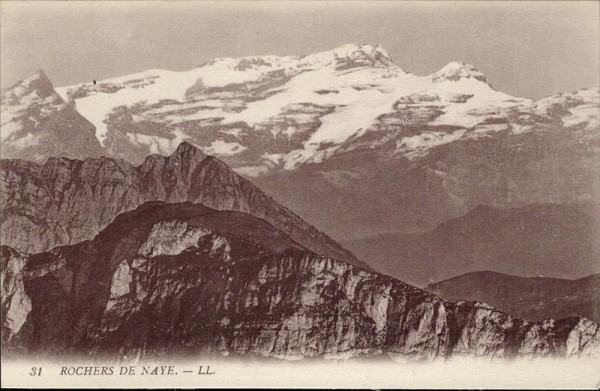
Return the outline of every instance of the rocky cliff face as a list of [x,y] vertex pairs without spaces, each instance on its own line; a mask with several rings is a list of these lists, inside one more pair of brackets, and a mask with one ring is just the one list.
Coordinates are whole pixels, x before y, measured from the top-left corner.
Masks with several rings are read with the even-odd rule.
[[311,252],[263,220],[239,212],[214,210],[195,204],[148,203],[131,212],[120,215],[93,240],[56,248],[46,253],[26,255],[2,246],[2,313],[4,354],[40,353],[47,355],[80,353],[116,357],[140,357],[193,354],[211,352],[226,355],[247,355],[288,359],[313,357],[343,359],[364,356],[387,356],[399,360],[414,360],[463,355],[502,358],[518,356],[596,356],[600,350],[600,336],[597,323],[578,317],[534,323],[517,319],[481,303],[460,301],[454,304],[389,277]]
[[120,213],[131,210],[147,201],[160,200],[171,202],[191,201],[201,203],[212,208],[234,210],[250,213],[268,221],[308,248],[320,254],[359,263],[353,255],[324,234],[275,201],[249,182],[232,171],[220,160],[206,155],[188,143],[183,143],[169,158],[158,155],[149,156],[142,165],[135,167],[124,161],[106,158],[78,160],[62,158],[51,158],[44,164],[18,160],[2,160],[0,166],[0,189],[2,196],[2,224],[1,237],[2,243],[26,252],[44,251],[58,245],[75,243],[90,239],[106,226]]
[[1,293],[2,335],[6,340],[10,340],[21,328],[25,322],[32,308],[31,300],[25,291],[23,270],[29,258],[28,255],[20,253],[9,247],[3,246],[1,260],[1,274],[0,279],[2,283]]

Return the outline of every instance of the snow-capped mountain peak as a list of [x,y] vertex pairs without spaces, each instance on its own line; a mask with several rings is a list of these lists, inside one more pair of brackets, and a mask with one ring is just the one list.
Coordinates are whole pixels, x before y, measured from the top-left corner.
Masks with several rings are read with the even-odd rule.
[[237,58],[216,58],[195,68],[205,68],[214,67],[231,69],[239,72],[254,71],[266,72],[283,69],[288,73],[293,73],[327,67],[333,67],[339,70],[363,66],[384,67],[398,67],[393,62],[387,51],[379,45],[359,44],[346,44],[333,49],[299,56],[260,55]]
[[331,50],[311,54],[301,57],[300,64],[322,65],[335,65],[339,68],[353,67],[358,65],[379,67],[394,66],[390,56],[380,45],[373,46],[366,44],[346,44]]
[[35,133],[32,128],[39,124],[43,119],[51,115],[64,107],[65,103],[55,91],[52,84],[42,69],[38,71],[17,83],[2,94],[1,103],[1,125],[0,140],[4,143],[14,143],[14,145],[3,144],[3,148],[8,149],[12,147],[19,149],[26,148],[28,143],[33,143]]
[[12,106],[27,105],[45,100],[50,97],[53,100],[60,100],[54,89],[52,84],[43,70],[38,70],[33,74],[17,83],[8,89],[2,96],[1,105]]
[[453,61],[449,63],[443,67],[437,72],[432,75],[432,80],[436,82],[447,81],[457,81],[461,79],[465,79],[472,78],[479,81],[486,82],[486,77],[477,69],[472,65],[460,62]]
[[24,157],[35,160],[39,160],[54,156],[76,157],[87,156],[98,156],[105,153],[94,136],[94,126],[76,111],[74,105],[68,104],[55,90],[51,82],[43,70],[38,71],[17,83],[2,94],[0,113],[1,122],[0,133],[0,140],[2,148],[2,157]]

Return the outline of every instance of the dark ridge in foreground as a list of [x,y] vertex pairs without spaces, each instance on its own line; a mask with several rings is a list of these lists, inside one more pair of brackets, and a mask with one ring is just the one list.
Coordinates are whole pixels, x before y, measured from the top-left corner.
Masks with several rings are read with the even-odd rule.
[[35,355],[49,356],[78,354],[124,358],[195,356],[205,353],[286,359],[317,358],[345,359],[361,357],[390,357],[397,360],[421,360],[466,355],[494,358],[597,355],[600,349],[600,336],[597,323],[578,317],[534,323],[518,319],[482,303],[461,301],[452,303],[393,278],[309,251],[264,220],[236,211],[219,211],[191,203],[169,204],[153,202],[121,215],[92,240],[57,248],[45,253],[26,255],[5,246],[1,247],[3,355]]

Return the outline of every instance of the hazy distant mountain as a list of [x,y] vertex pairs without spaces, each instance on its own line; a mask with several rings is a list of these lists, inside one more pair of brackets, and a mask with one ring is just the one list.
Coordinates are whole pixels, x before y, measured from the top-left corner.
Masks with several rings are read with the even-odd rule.
[[241,212],[215,210],[191,203],[169,204],[154,202],[120,215],[94,239],[30,256],[5,246],[0,247],[2,290],[2,338],[3,356],[17,354],[108,356],[115,358],[199,357],[203,354],[244,355],[290,359],[313,357],[335,359],[380,356],[403,360],[414,360],[465,355],[497,358],[519,356],[533,357],[548,356],[568,357],[597,356],[600,351],[600,334],[596,323],[579,317],[536,323],[522,321],[484,304],[463,301],[453,304],[392,278],[311,252],[265,221]]
[[2,243],[22,251],[33,252],[46,251],[57,245],[77,243],[92,238],[119,214],[133,209],[145,202],[160,200],[170,202],[193,201],[218,209],[243,211],[267,220],[306,247],[318,253],[349,262],[360,263],[353,255],[327,236],[269,197],[247,180],[234,173],[227,165],[218,159],[207,155],[188,143],[182,143],[174,153],[168,157],[157,155],[148,156],[144,163],[136,167],[123,160],[116,160],[104,157],[97,159],[74,160],[63,158],[50,158],[45,164],[19,160],[1,160],[0,165]]
[[540,274],[550,277],[577,278],[600,272],[600,226],[598,213],[590,204],[574,205],[541,204],[505,210],[479,206],[464,216],[447,221],[430,232],[419,234],[389,234],[342,243],[360,257],[364,257],[381,271],[419,286],[453,277],[457,274],[485,270],[521,276],[536,276]]
[[520,277],[491,272],[484,271],[469,273],[429,285],[426,290],[451,301],[463,299],[485,302],[516,317],[534,321],[551,318],[564,318],[574,316],[583,316],[596,322],[600,321],[600,274],[596,274],[575,280],[559,279],[539,276],[535,277]]

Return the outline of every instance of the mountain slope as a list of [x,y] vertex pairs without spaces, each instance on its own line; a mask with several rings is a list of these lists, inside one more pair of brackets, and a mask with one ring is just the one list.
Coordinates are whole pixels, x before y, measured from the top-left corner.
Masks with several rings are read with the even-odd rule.
[[464,301],[454,304],[386,276],[312,253],[263,220],[240,212],[214,210],[192,203],[168,204],[146,203],[133,211],[122,214],[93,240],[56,248],[50,252],[29,256],[4,246],[1,250],[3,290],[2,294],[3,354],[35,353],[50,356],[66,353],[116,357],[198,356],[202,353],[245,355],[291,359],[314,357],[343,359],[364,356],[388,356],[402,361],[461,355],[494,357],[533,356],[588,356],[600,353],[600,334],[596,323],[577,317],[540,323],[524,322],[485,305]]
[[596,208],[600,208],[600,156],[599,152],[600,128],[565,128],[554,120],[545,123],[531,125],[539,131],[515,133],[509,122],[497,126],[498,132],[486,134],[474,139],[462,138],[454,142],[431,146],[424,155],[407,158],[396,153],[396,141],[408,132],[420,132],[429,128],[427,124],[410,127],[390,127],[389,132],[393,137],[390,142],[373,146],[374,140],[364,137],[362,146],[330,157],[320,163],[302,165],[291,171],[274,172],[252,180],[260,187],[336,238],[347,240],[391,232],[407,233],[429,231],[445,221],[465,214],[480,204],[500,208],[518,208],[534,203],[569,203],[585,201],[594,203]]
[[420,234],[389,234],[343,243],[359,256],[365,256],[383,272],[419,286],[452,277],[459,273],[486,270],[515,275],[530,276],[542,275],[561,278],[576,278],[600,272],[598,257],[600,253],[600,226],[597,212],[591,204],[571,205],[549,204],[538,204],[519,208],[504,210],[481,206],[460,217],[445,222],[432,231]]
[[520,277],[491,272],[473,272],[428,285],[426,290],[451,301],[462,299],[486,302],[499,309],[517,317],[535,321],[551,318],[564,318],[579,315],[598,322],[600,318],[600,274],[595,274],[576,280],[569,280],[544,277]]
[[51,158],[44,164],[18,160],[2,160],[0,164],[2,243],[27,252],[45,251],[57,245],[76,243],[93,237],[119,214],[135,208],[146,201],[161,200],[172,202],[193,201],[215,208],[243,211],[267,220],[307,247],[318,253],[359,263],[353,255],[322,233],[276,202],[248,181],[233,172],[221,161],[204,153],[187,143],[183,143],[169,158],[158,155],[149,156],[140,166],[135,167],[125,161],[106,158],[78,160]]

